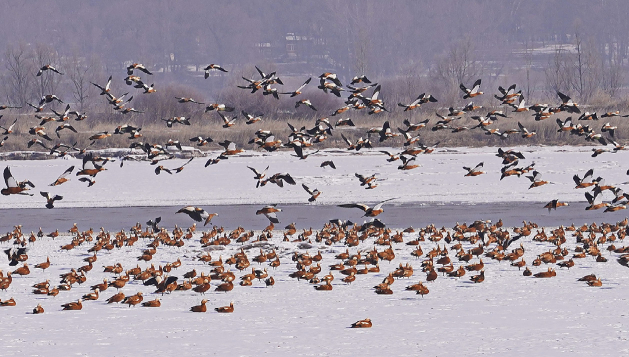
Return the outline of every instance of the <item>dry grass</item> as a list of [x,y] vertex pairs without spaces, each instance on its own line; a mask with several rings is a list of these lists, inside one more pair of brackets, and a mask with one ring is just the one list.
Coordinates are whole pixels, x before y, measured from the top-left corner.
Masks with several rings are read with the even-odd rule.
[[[490,126],[504,130],[517,128],[518,121],[538,135],[524,140],[519,134],[514,134],[505,139],[492,135],[486,135],[480,128],[452,134],[451,130],[430,131],[439,119],[434,112],[447,113],[443,103],[429,103],[416,110],[404,113],[397,105],[397,101],[413,101],[411,97],[406,98],[403,94],[407,88],[403,86],[390,93],[385,92],[382,96],[390,112],[372,115],[367,115],[367,110],[357,111],[348,111],[337,117],[329,116],[338,108],[344,105],[343,99],[321,92],[312,83],[300,97],[292,98],[283,95],[280,100],[231,86],[223,90],[215,102],[233,106],[237,109],[226,116],[238,116],[237,124],[230,128],[222,128],[223,123],[217,112],[204,113],[205,105],[191,103],[181,104],[174,97],[191,97],[211,104],[201,93],[189,87],[175,84],[161,86],[157,93],[147,95],[138,90],[129,94],[134,95],[133,106],[145,112],[123,115],[110,109],[103,98],[102,103],[92,106],[85,121],[69,121],[79,132],[62,131],[58,139],[54,130],[60,123],[52,122],[44,125],[52,141],[45,141],[49,147],[57,143],[76,144],[80,149],[90,144],[89,135],[103,131],[113,132],[117,126],[125,124],[141,127],[142,138],[130,140],[127,135],[116,135],[96,142],[92,148],[128,147],[133,140],[159,144],[165,144],[169,139],[178,140],[185,145],[194,145],[189,139],[196,136],[211,137],[215,143],[199,148],[204,151],[220,149],[217,142],[228,139],[247,149],[256,149],[247,143],[258,129],[269,130],[286,143],[290,131],[287,122],[298,128],[312,128],[317,118],[328,117],[333,124],[340,118],[350,117],[357,125],[353,128],[337,128],[319,147],[346,147],[340,132],[353,141],[360,137],[367,138],[367,130],[372,127],[378,127],[388,120],[395,134],[398,127],[404,128],[403,121],[407,119],[414,123],[430,119],[427,127],[419,131],[422,144],[433,145],[438,142],[442,146],[459,147],[534,145],[593,145],[582,138],[563,132],[557,132],[556,118],[564,119],[569,115],[561,113],[541,122],[535,122],[531,113],[511,113],[511,108],[505,108],[510,118],[501,118]],[[27,144],[34,136],[28,134],[29,128],[36,126],[40,121],[32,113],[20,114],[10,110],[4,110],[0,125],[7,127],[17,116],[18,122],[13,133],[6,141],[1,151],[27,150]],[[629,101],[616,101],[604,94],[599,93],[591,99],[593,104],[581,110],[604,112],[614,110],[629,111]],[[486,107],[467,115],[449,125],[473,127],[478,123],[469,117],[475,115],[485,115],[490,109],[504,109],[490,106],[497,101],[489,95],[483,95],[473,101]],[[580,122],[592,127],[596,133],[605,122],[618,126],[615,139],[622,143],[629,128],[629,119],[617,117],[595,122]],[[192,126],[176,125],[169,129],[163,120],[174,116],[184,116],[190,119]],[[250,125],[245,125],[245,118],[239,113],[243,110],[252,113],[265,113],[261,122]],[[403,142],[401,136],[379,144],[378,137],[371,137],[375,146],[401,146]],[[303,106],[295,109],[295,102],[300,98],[309,98],[319,110],[315,111]],[[37,144],[29,150],[46,151]],[[284,86],[282,90],[291,91],[292,86]],[[64,108],[60,105],[55,105],[58,111]],[[572,115],[574,123],[579,115]],[[461,106],[469,101],[461,101]]]

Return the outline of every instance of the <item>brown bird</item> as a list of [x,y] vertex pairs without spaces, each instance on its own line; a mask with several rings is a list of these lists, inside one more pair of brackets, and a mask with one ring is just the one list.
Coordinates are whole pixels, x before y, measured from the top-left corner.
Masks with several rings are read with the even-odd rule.
[[256,215],[264,214],[271,222],[276,224],[280,223],[279,220],[276,215],[276,212],[281,212],[282,210],[278,208],[276,208],[276,205],[268,205],[270,206],[266,206],[261,209],[256,211]]
[[469,279],[475,283],[480,283],[484,281],[485,277],[484,270],[482,270],[479,275],[477,275],[473,276]]
[[106,131],[105,132],[101,132],[94,134],[87,139],[92,140],[99,140],[104,139],[108,137],[112,136],[112,134]]
[[317,189],[311,190],[309,187],[302,183],[302,186],[306,192],[312,196],[307,200],[310,202],[314,202],[320,195],[321,193],[322,192]]
[[40,314],[44,313],[44,310],[42,306],[40,305],[42,304],[38,304],[33,310],[33,314]]
[[322,285],[314,286],[315,289],[319,291],[328,291],[333,289],[333,286],[331,285],[329,280],[326,280],[326,283]]
[[142,302],[143,300],[142,292],[138,292],[137,294],[131,296],[127,296],[122,302],[124,304],[128,304],[130,308],[132,305],[134,306]]
[[16,302],[13,297],[9,299],[4,301],[0,301],[0,306],[16,306]]
[[91,293],[86,294],[81,297],[85,300],[98,300],[100,290],[97,288]]
[[48,186],[58,186],[70,180],[66,178],[69,174],[71,174],[75,167],[76,166],[72,166],[66,170],[56,179],[57,180]]
[[118,303],[124,300],[125,298],[125,297],[124,293],[120,292],[112,296],[107,300],[108,304],[114,303]]
[[63,198],[63,196],[57,195],[51,195],[49,194],[51,193],[47,192],[40,191],[40,194],[44,197],[46,198],[47,202],[45,206],[46,208],[50,209],[54,208],[54,202],[58,200],[62,200]]
[[478,164],[473,168],[465,167],[463,167],[463,169],[468,171],[468,173],[464,176],[477,176],[485,173],[485,172],[480,170],[480,168],[482,168],[484,164],[484,162],[482,162]]
[[190,311],[195,312],[206,312],[207,310],[206,304],[208,300],[207,299],[203,299],[200,305],[197,305],[190,308]]
[[155,298],[155,299],[150,301],[144,302],[142,304],[143,307],[159,307],[161,306],[161,302],[160,302],[159,298]]
[[44,272],[49,266],[50,268],[50,261],[48,256],[46,262],[40,263],[36,265],[35,264],[35,268],[39,268],[43,270]]
[[530,189],[532,188],[541,186],[550,183],[547,181],[545,181],[541,179],[542,174],[537,171],[533,171],[533,172],[532,176],[525,176],[532,182],[529,188]]
[[312,78],[308,78],[301,86],[294,91],[292,92],[287,92],[279,93],[285,95],[290,95],[290,97],[294,97],[298,95],[302,94],[302,92],[303,88],[307,86],[310,82]]
[[555,199],[545,205],[544,208],[547,208],[550,213],[551,209],[555,209],[558,207],[564,206],[568,206],[570,204],[563,202],[559,202],[558,199]]
[[339,207],[348,208],[359,208],[365,212],[364,216],[370,217],[374,217],[382,213],[383,212],[382,205],[387,202],[398,198],[391,198],[386,200],[385,200],[378,203],[372,207],[370,207],[365,204],[357,203],[349,204],[345,204],[339,205]]
[[219,65],[215,64],[210,64],[204,68],[204,73],[205,71],[204,78],[206,79],[209,77],[210,71],[215,70],[217,70],[223,72],[229,72]]
[[12,175],[8,166],[7,166],[3,173],[5,183],[7,187],[1,190],[0,193],[3,195],[19,194],[32,196],[33,195],[28,193],[24,192],[30,189],[26,186],[29,186],[32,188],[36,187],[29,181],[27,179],[26,181],[18,182]]
[[198,222],[204,221],[204,226],[210,222],[213,217],[218,216],[218,213],[214,213],[210,214],[203,209],[199,207],[190,206],[186,206],[178,210],[176,213],[184,213],[194,220]]
[[30,270],[27,263],[24,263],[24,265],[22,267],[18,268],[12,272],[12,274],[19,275],[28,275],[30,274]]
[[232,290],[234,286],[232,282],[230,281],[228,281],[228,282],[220,284],[220,285],[216,287],[215,291],[218,291],[227,292]]
[[463,99],[472,98],[483,94],[483,92],[479,91],[481,83],[481,79],[477,79],[474,83],[471,89],[468,88],[462,84],[460,84],[460,88],[465,94],[463,98]]
[[72,302],[61,305],[63,308],[63,310],[81,310],[82,308],[82,299],[80,299],[76,302]]
[[141,71],[149,75],[153,75],[152,74],[143,64],[137,63],[133,63],[128,66],[127,67],[127,73],[129,76],[133,75],[134,71],[136,69]]
[[233,302],[230,302],[230,305],[228,306],[219,307],[215,308],[215,311],[221,313],[232,313],[234,310]]
[[372,327],[372,323],[370,319],[368,318],[366,319],[360,320],[356,322],[351,324],[351,328],[370,328]]
[[102,166],[95,164],[95,159],[92,154],[88,154],[83,157],[83,169],[76,173],[76,177],[77,176],[85,175],[94,177],[100,172],[107,169]]

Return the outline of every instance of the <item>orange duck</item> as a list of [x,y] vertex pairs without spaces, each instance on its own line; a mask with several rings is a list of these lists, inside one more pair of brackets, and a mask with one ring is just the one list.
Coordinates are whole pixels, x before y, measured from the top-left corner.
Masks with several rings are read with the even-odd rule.
[[207,299],[203,299],[200,305],[197,305],[190,308],[190,311],[195,312],[206,312],[207,310],[206,304],[208,300]]
[[40,314],[44,313],[44,310],[42,306],[40,305],[42,304],[38,304],[33,310],[33,314]]
[[234,310],[233,302],[230,302],[230,305],[228,306],[219,307],[215,308],[215,311],[221,313],[232,313]]
[[81,310],[82,308],[82,299],[80,299],[76,302],[72,302],[61,305],[63,308],[63,310]]
[[370,319],[368,317],[367,319],[356,321],[358,322],[352,323],[351,328],[370,328],[372,327],[372,323]]

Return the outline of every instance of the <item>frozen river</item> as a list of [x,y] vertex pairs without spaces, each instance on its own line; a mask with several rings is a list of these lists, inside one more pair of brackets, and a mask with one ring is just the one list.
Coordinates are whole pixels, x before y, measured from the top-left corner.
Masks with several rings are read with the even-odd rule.
[[[602,209],[597,211],[585,211],[586,202],[577,202],[550,212],[542,208],[545,203],[527,202],[516,203],[460,204],[451,203],[439,204],[383,204],[384,212],[377,217],[391,228],[422,227],[432,223],[439,227],[451,227],[457,222],[472,222],[476,220],[491,220],[495,222],[501,218],[506,226],[519,226],[523,220],[534,222],[541,226],[554,226],[598,222],[614,222],[622,220],[626,214],[624,210],[604,214]],[[181,206],[153,206],[147,207],[60,208],[49,210],[44,208],[0,209],[0,232],[10,231],[14,225],[21,224],[25,232],[36,231],[41,227],[45,232],[69,229],[75,223],[82,229],[103,227],[111,231],[123,229],[127,230],[140,221],[144,227],[146,220],[162,217],[160,226],[171,229],[176,225],[183,227],[189,227],[193,222],[186,214],[174,214]],[[282,228],[293,221],[298,228],[321,228],[326,221],[337,218],[361,224],[366,220],[359,209],[341,208],[334,205],[317,205],[288,204],[277,206],[283,210],[277,215],[281,223],[275,228]],[[262,215],[255,216],[256,210],[260,209],[262,205],[218,205],[220,206],[201,206],[211,213],[215,212],[220,215],[214,218],[207,228],[214,224],[230,230],[242,225],[245,229],[262,229],[270,222]]]

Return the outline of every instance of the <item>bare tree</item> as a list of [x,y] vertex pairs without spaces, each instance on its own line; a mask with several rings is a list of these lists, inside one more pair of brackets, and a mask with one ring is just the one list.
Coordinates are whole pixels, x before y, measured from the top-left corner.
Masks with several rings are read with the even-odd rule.
[[619,51],[614,51],[609,62],[607,63],[603,60],[601,60],[602,78],[602,83],[601,85],[604,91],[606,91],[610,96],[614,97],[617,93],[621,86],[624,78],[623,73],[624,73],[621,61]]
[[600,67],[600,61],[596,52],[596,48],[592,41],[584,45],[578,26],[575,32],[575,45],[576,53],[573,61],[574,73],[572,77],[572,87],[578,94],[582,101],[587,101],[594,93],[598,89],[601,82]]
[[33,68],[31,59],[28,51],[26,45],[22,43],[16,46],[9,45],[5,53],[5,59],[7,72],[6,77],[5,94],[10,103],[19,106],[25,106],[27,102],[32,98],[32,90],[33,86],[32,79],[32,74]]
[[90,84],[91,73],[94,69],[95,65],[93,60],[87,60],[81,57],[73,56],[66,65],[67,73],[71,83],[71,89],[74,99],[79,105],[79,110],[82,111],[86,110],[87,102],[94,90],[94,86]]
[[354,64],[354,68],[356,75],[363,75],[367,73],[368,69],[368,61],[367,54],[368,56],[369,39],[366,33],[361,29],[358,34],[358,38],[355,43]]
[[557,91],[574,91],[578,97],[580,101],[587,102],[601,86],[602,82],[602,73],[601,60],[596,48],[592,40],[584,43],[577,26],[574,36],[573,53],[570,53],[562,47],[558,47],[551,61],[545,71],[547,86],[552,90],[551,97]]
[[544,71],[546,79],[546,87],[552,92],[551,96],[555,96],[554,92],[567,89],[569,80],[567,78],[569,70],[567,67],[567,55],[563,46],[557,46]]
[[441,83],[443,92],[444,99],[448,101],[454,100],[459,91],[458,86],[462,83],[467,85],[482,74],[482,66],[475,60],[473,44],[471,38],[467,38],[452,46],[448,52],[438,60],[432,74],[435,79]]

